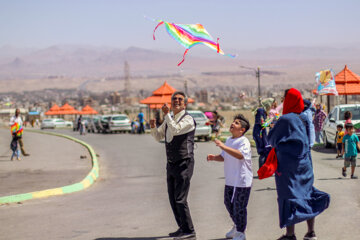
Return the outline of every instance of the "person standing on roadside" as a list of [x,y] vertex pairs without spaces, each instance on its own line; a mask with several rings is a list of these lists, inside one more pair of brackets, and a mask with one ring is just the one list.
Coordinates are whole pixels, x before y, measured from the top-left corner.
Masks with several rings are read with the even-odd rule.
[[[15,116],[11,117],[9,125],[11,126],[15,124],[16,123],[21,127],[23,126],[23,122],[21,117],[20,114],[20,109],[17,108],[15,111]],[[18,138],[18,144],[19,142],[21,152],[23,156],[30,156],[30,154],[26,153],[25,149],[24,148],[23,139],[22,141],[22,136]]]
[[196,236],[187,201],[187,198],[190,186],[190,181],[193,174],[194,164],[194,139],[196,124],[194,119],[186,112],[187,98],[184,92],[177,91],[172,95],[171,102],[171,108],[173,112],[173,116],[170,115],[170,109],[166,103],[162,108],[164,118],[164,122],[156,129],[156,120],[154,119],[150,120],[151,134],[158,142],[165,137],[165,144],[167,160],[167,182],[169,201],[179,229],[175,232],[169,233],[169,236],[178,239],[196,239]]
[[145,133],[144,122],[144,114],[141,109],[139,115],[138,113],[139,125],[140,123],[139,131],[138,133],[140,134]]
[[322,130],[323,124],[325,120],[327,115],[326,114],[322,109],[321,103],[320,105],[319,102],[316,106],[316,109],[314,117],[314,122],[313,120],[315,131],[315,140],[317,143],[321,143],[323,137],[322,134]]

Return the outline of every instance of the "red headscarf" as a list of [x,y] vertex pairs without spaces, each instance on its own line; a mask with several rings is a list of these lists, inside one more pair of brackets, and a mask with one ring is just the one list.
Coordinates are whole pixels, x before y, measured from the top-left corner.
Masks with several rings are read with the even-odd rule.
[[304,109],[304,104],[303,99],[301,94],[297,89],[293,88],[292,88],[287,92],[283,105],[283,114],[292,113],[292,112],[295,113],[300,114]]

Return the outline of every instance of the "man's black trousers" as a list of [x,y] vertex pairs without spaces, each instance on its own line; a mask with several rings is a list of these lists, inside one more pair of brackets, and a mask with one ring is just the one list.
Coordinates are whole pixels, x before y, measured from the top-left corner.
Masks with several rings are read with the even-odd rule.
[[167,181],[169,200],[177,223],[179,227],[182,231],[186,233],[190,233],[194,232],[194,229],[187,201],[187,198],[190,186],[190,181],[193,174],[194,164],[194,159],[184,159],[175,163],[167,163]]

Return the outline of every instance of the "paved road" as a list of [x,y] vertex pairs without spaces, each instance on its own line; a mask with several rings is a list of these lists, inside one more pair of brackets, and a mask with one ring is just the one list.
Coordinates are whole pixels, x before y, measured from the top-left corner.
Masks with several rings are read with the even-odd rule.
[[[165,174],[165,159],[164,144],[156,143],[149,135],[101,134],[90,134],[83,136],[75,135],[91,144],[100,156],[100,178],[93,186],[79,193],[25,202],[20,205],[0,206],[0,239],[92,239],[97,240],[122,239],[160,239],[176,228],[167,198]],[[360,234],[360,180],[352,180],[340,178],[340,169],[343,161],[334,159],[335,153],[313,152],[315,177],[315,186],[331,194],[331,207],[317,218],[316,229],[319,239],[334,240],[356,239]],[[206,154],[220,152],[212,143],[197,143],[195,170],[189,197],[190,208],[199,239],[223,239],[224,235],[231,226],[231,222],[223,204],[223,163],[206,163]],[[248,211],[248,224],[247,235],[248,239],[264,240],[276,239],[284,232],[279,228],[274,178],[263,180],[254,180]],[[299,240],[306,233],[306,223],[300,223],[296,230]],[[254,173],[257,168],[257,161],[254,155]],[[67,134],[75,134],[69,131],[63,131]]]

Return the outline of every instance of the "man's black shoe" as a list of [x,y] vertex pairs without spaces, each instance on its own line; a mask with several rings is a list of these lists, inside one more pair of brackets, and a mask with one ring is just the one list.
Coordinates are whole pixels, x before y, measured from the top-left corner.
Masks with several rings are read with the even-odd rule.
[[175,237],[174,240],[189,239],[195,240],[196,238],[196,234],[195,232],[187,233],[182,232],[179,236]]
[[177,231],[169,233],[170,238],[171,237],[175,237],[180,236],[181,233],[182,235],[182,230],[179,228]]

